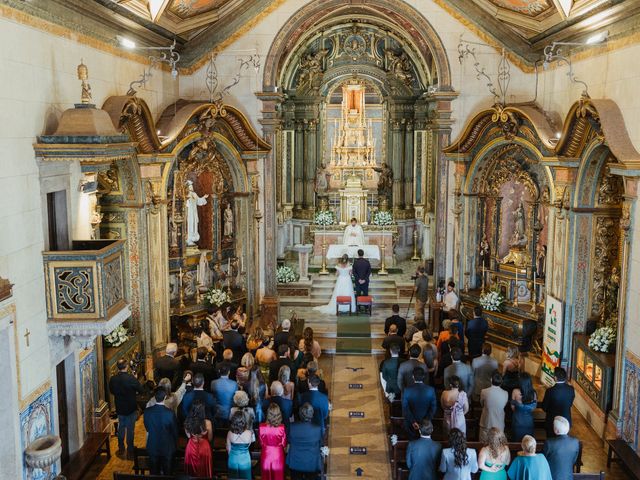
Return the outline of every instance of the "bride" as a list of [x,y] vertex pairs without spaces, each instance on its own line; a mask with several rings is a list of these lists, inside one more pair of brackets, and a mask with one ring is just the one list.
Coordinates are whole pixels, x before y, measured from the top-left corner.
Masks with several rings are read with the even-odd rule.
[[[351,311],[355,312],[356,307],[355,302],[355,298],[351,274],[351,265],[349,265],[349,258],[347,254],[344,254],[336,266],[336,275],[337,277],[332,296],[328,304],[316,307],[313,309],[328,314],[335,314],[336,310],[336,298],[339,296],[347,296],[351,297]],[[339,311],[348,311],[347,305],[342,305]]]

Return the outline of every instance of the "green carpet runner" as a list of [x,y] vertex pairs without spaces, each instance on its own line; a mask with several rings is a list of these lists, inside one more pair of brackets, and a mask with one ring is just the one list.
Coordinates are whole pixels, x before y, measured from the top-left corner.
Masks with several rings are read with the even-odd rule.
[[336,354],[352,354],[367,355],[371,354],[371,340],[370,317],[367,315],[352,315],[342,314],[337,317],[337,327]]

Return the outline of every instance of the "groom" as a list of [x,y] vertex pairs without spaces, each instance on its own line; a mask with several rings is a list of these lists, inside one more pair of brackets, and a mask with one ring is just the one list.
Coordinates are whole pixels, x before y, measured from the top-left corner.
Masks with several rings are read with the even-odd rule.
[[352,272],[355,279],[355,292],[356,296],[368,296],[369,280],[371,273],[371,266],[369,261],[364,258],[364,252],[362,249],[358,249],[357,254],[358,254],[358,258],[354,260],[352,267]]

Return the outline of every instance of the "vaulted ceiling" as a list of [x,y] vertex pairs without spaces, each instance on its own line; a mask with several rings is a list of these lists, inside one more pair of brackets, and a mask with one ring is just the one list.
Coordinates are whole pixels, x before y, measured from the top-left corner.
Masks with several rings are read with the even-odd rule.
[[[117,35],[126,35],[146,46],[168,45],[175,39],[181,54],[180,67],[189,68],[205,57],[213,48],[220,45],[279,5],[284,0],[18,0],[1,0],[9,5],[113,44]],[[541,57],[544,47],[554,41],[583,41],[594,32],[608,29],[610,38],[620,37],[636,30],[640,20],[640,0],[433,0],[447,11],[477,29],[483,36],[504,47],[526,64],[531,65]],[[346,3],[357,3],[365,0],[345,0]]]

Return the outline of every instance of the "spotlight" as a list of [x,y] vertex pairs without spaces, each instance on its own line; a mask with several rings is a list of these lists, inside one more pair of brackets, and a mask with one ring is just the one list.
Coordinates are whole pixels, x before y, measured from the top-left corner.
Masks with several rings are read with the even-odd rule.
[[598,44],[603,42],[607,40],[608,36],[608,31],[603,31],[589,37],[586,41],[585,44],[589,45]]

